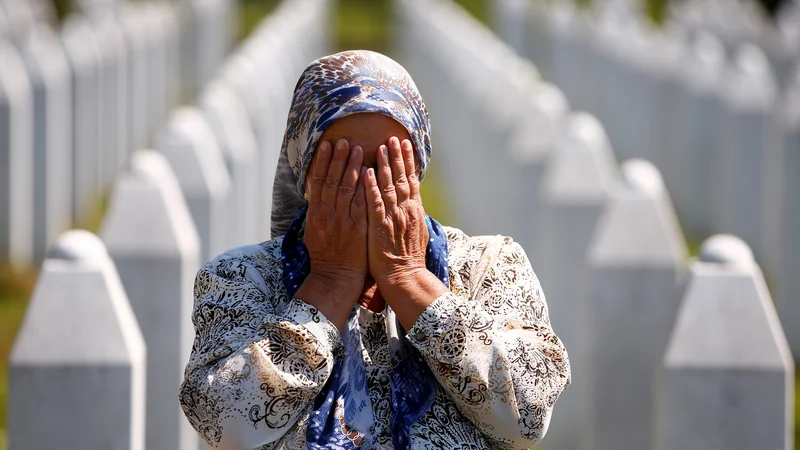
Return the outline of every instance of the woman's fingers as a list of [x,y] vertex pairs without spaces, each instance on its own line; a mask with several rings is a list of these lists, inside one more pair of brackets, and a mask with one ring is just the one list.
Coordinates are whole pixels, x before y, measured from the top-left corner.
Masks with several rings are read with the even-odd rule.
[[394,208],[397,204],[397,196],[392,176],[392,172],[389,161],[390,157],[388,149],[386,145],[380,145],[377,157],[377,181],[383,200],[384,206],[390,210]]
[[350,154],[348,140],[341,139],[337,141],[329,167],[323,183],[320,199],[323,203],[331,206],[335,205],[341,182]]
[[374,169],[370,168],[366,171],[365,187],[366,201],[368,206],[367,209],[368,219],[370,228],[375,227],[379,227],[383,224],[385,216],[385,207],[382,196],[381,189],[379,186],[379,182],[376,176]]
[[367,167],[361,167],[359,173],[356,190],[350,206],[350,217],[358,222],[362,221],[366,219],[366,207],[367,201],[366,192],[366,183],[367,175],[366,177]]
[[363,159],[363,149],[359,146],[355,146],[350,153],[349,159],[338,189],[338,196],[336,202],[337,211],[343,216],[348,216],[350,212],[350,207],[356,191]]
[[410,195],[410,191],[406,174],[405,165],[400,140],[396,137],[391,137],[388,142],[390,166],[392,173],[392,178],[394,185],[398,203],[402,203],[408,199]]
[[309,187],[308,197],[311,202],[316,202],[320,200],[321,193],[333,154],[331,143],[327,141],[323,141],[319,145],[308,176],[308,189]]
[[417,175],[414,150],[411,141],[406,139],[401,142],[402,157],[404,161],[406,177],[408,181],[410,194],[410,198],[415,199],[419,198],[419,180]]

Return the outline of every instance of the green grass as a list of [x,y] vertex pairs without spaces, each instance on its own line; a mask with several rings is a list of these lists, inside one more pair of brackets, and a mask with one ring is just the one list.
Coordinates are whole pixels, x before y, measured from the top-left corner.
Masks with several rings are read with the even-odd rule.
[[0,450],[5,448],[4,432],[7,420],[6,413],[6,408],[8,393],[8,361],[15,336],[24,314],[28,299],[32,291],[35,275],[32,271],[21,272],[15,272],[4,266],[0,271]]

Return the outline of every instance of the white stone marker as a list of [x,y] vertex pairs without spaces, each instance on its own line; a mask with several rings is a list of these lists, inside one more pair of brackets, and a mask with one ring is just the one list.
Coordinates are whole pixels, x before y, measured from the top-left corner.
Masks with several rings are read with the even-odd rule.
[[[261,200],[257,208],[258,218],[257,228],[259,233],[258,239],[268,240],[271,221],[271,206],[273,191],[274,173],[277,167],[278,153],[273,150],[275,145],[280,145],[282,134],[271,135],[272,124],[269,100],[270,96],[264,93],[264,88],[269,86],[262,86],[258,83],[259,75],[254,61],[240,51],[235,54],[226,64],[221,78],[235,90],[240,100],[244,105],[248,115],[257,144],[257,152],[256,159],[259,172],[258,183],[258,190]],[[254,90],[259,94],[253,95]]]
[[181,100],[181,23],[178,8],[175,4],[167,2],[155,3],[162,29],[162,33],[164,33],[163,43],[166,54],[165,62],[166,66],[166,105],[168,109],[163,110],[161,120],[166,120],[169,109],[173,108],[180,104]]
[[588,448],[597,449],[639,450],[649,448],[652,441],[654,373],[664,353],[679,305],[681,280],[687,253],[683,238],[659,173],[653,165],[643,160],[629,160],[622,164],[623,186],[616,187],[600,219],[588,253],[590,269],[589,300],[591,370],[591,428]]
[[594,83],[595,68],[592,63],[587,44],[587,39],[591,32],[589,18],[585,13],[579,10],[577,5],[571,2],[555,2],[550,5],[552,44],[551,58],[552,78],[553,82],[563,90],[571,106],[578,109],[586,109],[590,107],[594,93],[597,87]]
[[10,43],[0,40],[0,108],[0,261],[10,263],[16,266],[23,266],[33,262],[33,206],[34,194],[33,177],[34,173],[33,140],[33,96],[23,60],[19,54]]
[[58,36],[48,26],[38,25],[32,30],[24,44],[23,55],[32,89],[34,105],[34,173],[33,178],[34,200],[34,259],[38,264],[43,260],[46,250],[59,234],[69,228],[72,216],[72,125],[71,76],[69,64]]
[[675,207],[684,227],[686,235],[696,239],[710,235],[712,231],[713,192],[712,165],[713,150],[717,143],[718,131],[721,109],[716,92],[725,61],[724,47],[717,37],[705,32],[699,32],[679,65],[683,88],[676,93],[677,106],[674,121],[679,132],[670,137],[664,160],[664,172],[670,174],[670,193],[675,202]]
[[586,375],[589,370],[589,322],[586,286],[588,271],[586,256],[595,228],[612,189],[616,185],[619,175],[611,146],[599,120],[586,113],[575,113],[570,116],[563,135],[555,144],[547,165],[542,182],[541,224],[537,247],[544,262],[535,270],[546,289],[551,323],[568,350],[573,373],[583,375],[574,377],[572,385],[562,394],[554,411],[546,438],[540,446],[548,450],[571,450],[583,448],[587,437],[590,377]]
[[782,218],[779,237],[780,247],[780,258],[779,269],[775,275],[776,294],[776,305],[795,360],[800,360],[800,279],[797,275],[800,267],[800,214],[800,166],[800,63],[799,63],[792,82],[783,98],[782,127],[784,150],[782,181],[783,183],[780,195]]
[[30,4],[31,0],[22,1],[14,0],[0,0],[0,9],[3,9],[7,18],[7,24],[8,34],[11,39],[17,43],[24,41],[25,36],[30,28],[35,23],[36,18]]
[[232,185],[231,197],[228,203],[230,246],[238,246],[256,242],[269,230],[258,230],[259,206],[262,201],[258,187],[257,144],[245,108],[231,87],[222,80],[216,80],[207,86],[199,101],[199,106],[214,134],[229,173]]
[[161,128],[168,109],[167,89],[168,65],[168,32],[164,28],[161,9],[170,7],[164,3],[144,3],[140,9],[140,13],[143,17],[142,22],[145,52],[147,56],[147,84],[148,88],[146,93],[147,99],[146,129],[147,143],[151,141],[152,137]]
[[767,239],[776,233],[776,219],[779,214],[775,201],[780,174],[781,147],[778,122],[775,114],[777,94],[775,82],[766,57],[760,49],[751,44],[745,44],[739,49],[731,66],[727,71],[720,86],[720,95],[724,108],[720,125],[720,139],[716,148],[715,177],[717,215],[716,230],[741,237],[752,249],[756,259],[769,277],[776,271],[775,257],[771,254]]
[[43,265],[10,358],[10,383],[8,443],[11,450],[41,449],[72,449],[99,450],[112,448],[123,450],[144,450],[146,367],[146,349],[144,340],[115,267],[100,239],[87,231],[72,230],[63,234],[49,251]]
[[227,205],[231,190],[231,182],[221,153],[213,132],[200,111],[193,107],[183,107],[174,112],[165,132],[159,138],[158,148],[170,162],[185,197],[201,242],[201,263],[208,261],[229,247],[230,236],[229,227],[229,209]]
[[518,53],[534,62],[545,78],[552,79],[551,51],[553,46],[552,42],[553,36],[549,28],[551,21],[551,4],[544,2],[532,2],[528,7],[529,12],[524,23],[525,31],[523,48]]
[[715,235],[703,244],[698,261],[693,263],[690,278],[664,360],[657,393],[658,418],[656,448],[663,450],[716,450],[720,449],[741,450],[760,449],[793,450],[794,363],[763,276],[747,245],[739,238],[729,235]]
[[202,88],[214,77],[221,66],[226,55],[228,42],[228,30],[227,23],[228,17],[226,5],[227,0],[191,0],[192,10],[195,25],[194,42],[195,54],[193,76],[195,76],[198,89]]
[[[535,88],[535,93],[527,97],[528,105],[521,108],[523,120],[512,136],[509,148],[509,158],[511,167],[506,167],[506,176],[502,172],[495,174],[500,178],[510,178],[517,176],[518,184],[512,187],[510,195],[516,202],[506,211],[517,224],[516,235],[512,235],[526,250],[535,269],[547,263],[541,258],[538,246],[539,229],[541,221],[540,207],[541,203],[541,186],[543,174],[550,154],[556,141],[563,132],[569,110],[569,106],[563,93],[554,85],[543,83]],[[496,157],[493,152],[488,152],[483,149],[475,149],[485,157]],[[495,217],[496,224],[508,219]]]
[[525,0],[496,0],[489,2],[493,10],[493,14],[494,28],[502,39],[518,52],[522,52],[527,44],[525,40],[527,20],[531,3]]
[[778,15],[774,21],[770,21],[762,26],[761,33],[759,37],[759,46],[764,49],[771,62],[779,88],[785,87],[790,83],[794,68],[800,60],[800,3],[786,2],[781,8]]
[[122,3],[120,7],[118,18],[125,40],[128,58],[127,75],[128,99],[127,103],[128,133],[125,151],[123,155],[123,164],[127,159],[127,151],[136,148],[143,148],[148,144],[152,89],[151,71],[150,67],[152,54],[151,37],[155,30],[143,8],[136,4]]
[[127,134],[129,125],[127,116],[128,108],[128,71],[127,64],[128,58],[124,35],[122,29],[111,16],[99,15],[91,20],[97,37],[99,48],[103,55],[101,69],[100,123],[101,135],[100,160],[101,187],[105,189],[112,185],[119,171],[124,163],[128,141]]
[[71,116],[72,136],[72,223],[81,223],[99,198],[100,192],[100,129],[99,125],[100,103],[100,71],[101,55],[97,46],[96,37],[90,25],[80,16],[73,15],[62,25],[62,40],[72,74],[71,84],[72,112]]
[[199,240],[187,206],[171,168],[163,155],[149,150],[140,150],[132,155],[129,170],[120,175],[109,204],[109,209],[102,227],[102,237],[115,263],[148,346],[147,380],[146,448],[192,450],[197,448],[198,437],[183,414],[177,400],[177,394],[193,342],[193,330],[191,322],[193,280],[199,265]]

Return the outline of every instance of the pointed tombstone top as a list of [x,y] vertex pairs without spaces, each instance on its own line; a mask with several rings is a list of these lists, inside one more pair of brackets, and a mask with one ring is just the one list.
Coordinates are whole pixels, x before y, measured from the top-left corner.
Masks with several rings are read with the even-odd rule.
[[716,89],[725,64],[725,50],[721,41],[711,33],[700,31],[696,35],[692,44],[684,54],[684,58],[679,67],[682,73],[682,79],[689,88],[696,92],[709,92]]
[[21,97],[29,95],[30,87],[29,81],[21,55],[17,51],[10,43],[4,40],[0,39],[0,74],[0,103],[14,103],[20,100]]
[[720,88],[720,94],[724,102],[731,108],[739,110],[771,110],[776,99],[777,91],[777,85],[768,58],[762,50],[752,43],[744,43],[738,49],[729,67],[725,70]]
[[219,140],[220,148],[226,159],[241,160],[249,160],[255,157],[255,142],[252,142],[252,130],[245,107],[231,86],[221,78],[209,83],[202,93],[198,103],[209,125]]
[[23,43],[23,57],[27,63],[28,71],[31,80],[39,83],[58,82],[68,75],[69,67],[64,49],[56,33],[48,26],[37,24],[31,29]]
[[34,0],[27,0],[23,1],[17,0],[0,0],[0,9],[4,9],[7,19],[8,30],[12,39],[16,42],[22,39],[29,28],[36,22],[36,18],[34,14],[34,10],[31,3]]
[[794,366],[788,345],[761,272],[754,260],[748,246],[739,238],[728,235],[718,235],[709,239],[703,244],[700,257],[692,266],[691,275],[665,356],[665,364],[668,368],[777,370],[782,371]]
[[199,110],[194,107],[182,107],[174,112],[164,133],[160,136],[158,148],[162,151],[172,165],[175,174],[186,196],[201,194],[212,197],[222,196],[226,195],[230,188],[230,178],[224,169],[225,165],[213,132],[208,123]]
[[679,267],[683,265],[687,255],[685,241],[660,174],[652,163],[639,159],[624,161],[621,168],[622,183],[612,190],[611,197],[596,230],[589,253],[592,264],[627,266],[655,265],[660,266]]
[[752,252],[745,242],[739,238],[735,236],[727,234],[721,234],[710,237],[706,240],[701,247],[699,255],[699,262],[740,267],[749,270],[755,262]]
[[21,327],[15,341],[10,360],[11,366],[25,366],[124,365],[143,362],[145,357],[145,344],[115,267],[100,239],[87,231],[72,230],[64,233],[49,250],[43,265]]
[[667,191],[660,173],[656,167],[648,161],[641,159],[631,159],[624,162],[621,168],[624,184],[632,191],[637,193],[646,195],[651,198],[657,200],[663,197]]
[[97,36],[91,26],[86,19],[76,14],[72,14],[64,23],[61,28],[61,38],[70,61],[71,65],[79,70],[84,67],[94,65],[101,57],[99,52]]
[[178,255],[199,258],[199,238],[186,203],[171,167],[163,155],[151,150],[139,150],[132,155],[129,169],[119,176],[109,203],[109,208],[102,226],[101,235],[111,254],[148,255],[155,257],[161,255]]
[[50,247],[47,252],[46,259],[53,260],[70,261],[78,263],[97,264],[103,264],[109,260],[109,256],[105,246],[101,240],[93,234],[85,230],[76,229],[68,231],[62,234],[61,238]]
[[548,164],[547,172],[542,185],[547,199],[573,203],[595,203],[605,199],[619,176],[611,145],[600,121],[593,115],[583,112],[570,114],[565,130],[556,142]]
[[675,22],[671,22],[661,29],[648,28],[647,32],[648,36],[646,50],[644,54],[639,56],[648,60],[649,68],[654,71],[656,75],[665,76],[676,76],[680,68],[680,64],[687,50],[688,34],[683,26]]
[[513,160],[520,162],[543,162],[548,156],[552,149],[553,144],[562,132],[569,112],[569,104],[563,92],[557,87],[550,83],[537,83],[519,94],[522,100],[518,116],[525,118],[514,131],[510,146],[510,154]]

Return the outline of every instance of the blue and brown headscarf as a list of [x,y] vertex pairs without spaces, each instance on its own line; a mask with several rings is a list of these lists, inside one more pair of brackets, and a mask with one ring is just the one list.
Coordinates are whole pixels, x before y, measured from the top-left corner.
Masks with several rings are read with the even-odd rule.
[[[273,238],[282,235],[283,280],[289,296],[293,296],[310,270],[310,259],[302,240],[307,206],[304,196],[305,178],[320,138],[329,125],[338,119],[353,114],[371,112],[389,116],[404,126],[410,135],[419,163],[419,180],[423,179],[431,154],[430,127],[428,112],[414,83],[405,69],[389,57],[370,51],[348,51],[317,59],[305,69],[295,88],[274,184],[271,227]],[[345,352],[344,359],[336,361],[329,380],[316,399],[308,424],[307,441],[308,448],[331,449],[370,448],[375,444],[374,423],[361,348],[357,306],[351,314],[342,336]],[[404,332],[391,309],[387,306],[386,321],[393,367],[390,379],[392,430],[394,448],[403,449],[408,448],[411,425],[425,414],[435,400],[436,380],[423,358],[404,338]],[[426,265],[444,284],[449,286],[447,266],[447,240],[442,227],[430,217],[426,217],[430,238],[427,248]]]

